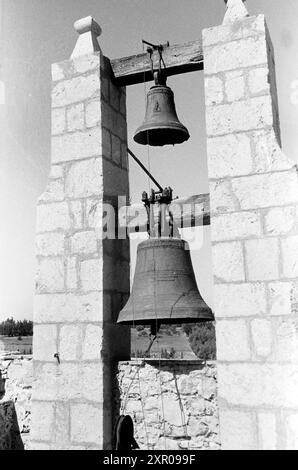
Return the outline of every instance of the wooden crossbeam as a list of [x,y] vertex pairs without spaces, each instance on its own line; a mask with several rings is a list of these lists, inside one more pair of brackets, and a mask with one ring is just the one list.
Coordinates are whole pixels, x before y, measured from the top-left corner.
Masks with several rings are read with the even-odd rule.
[[[171,206],[174,213],[174,221],[177,226],[181,228],[184,228],[210,225],[210,209],[209,194],[203,194],[174,200]],[[120,227],[126,227],[129,233],[144,232],[147,230],[147,216],[145,208],[142,204],[135,204],[126,207],[126,212],[125,217],[120,218],[119,223]],[[135,223],[136,219],[138,221],[137,228]],[[156,214],[156,222],[157,220],[157,212]]]
[[[163,53],[163,59],[166,66],[168,76],[186,73],[203,69],[203,55],[202,46],[200,41],[194,41],[184,44],[165,47]],[[118,86],[127,86],[153,80],[148,52],[141,54],[117,59],[111,60],[111,65],[114,75],[115,81]],[[158,71],[159,61],[159,54],[155,50],[153,57],[154,69]]]

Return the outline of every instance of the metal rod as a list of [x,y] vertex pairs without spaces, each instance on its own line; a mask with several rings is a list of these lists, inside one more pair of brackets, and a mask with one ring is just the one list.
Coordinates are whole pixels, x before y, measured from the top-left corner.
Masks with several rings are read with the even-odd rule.
[[135,155],[128,147],[127,150],[129,154],[143,170],[147,175],[159,189],[162,193],[163,191],[163,189],[151,174],[147,169]]

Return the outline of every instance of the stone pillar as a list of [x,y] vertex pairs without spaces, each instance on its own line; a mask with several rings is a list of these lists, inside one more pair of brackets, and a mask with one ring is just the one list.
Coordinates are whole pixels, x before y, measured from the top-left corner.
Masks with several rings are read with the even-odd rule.
[[126,204],[129,193],[127,159],[126,91],[113,85],[109,60],[102,55],[96,39],[100,32],[99,26],[90,17],[76,23],[76,29],[81,34],[71,60],[53,65],[52,116],[52,156],[50,178],[46,189],[39,200],[37,214],[37,252],[38,268],[34,317],[34,365],[32,449],[111,449],[112,424],[112,388],[114,376],[114,360],[130,357],[130,333],[128,328],[114,325],[129,292],[129,243],[127,239],[115,240],[111,233],[109,239],[105,238],[108,223],[110,233],[115,224],[113,208],[117,208],[118,196],[124,196],[121,203]]
[[[203,43],[205,62],[206,112],[207,126],[208,158],[212,220],[212,244],[218,368],[218,387],[221,443],[223,449],[298,449],[298,198],[297,168],[281,151],[273,48],[263,14],[247,18],[241,0],[234,0],[229,3],[234,8],[233,15],[229,8],[223,25],[203,30]],[[241,13],[237,19],[237,2]]]

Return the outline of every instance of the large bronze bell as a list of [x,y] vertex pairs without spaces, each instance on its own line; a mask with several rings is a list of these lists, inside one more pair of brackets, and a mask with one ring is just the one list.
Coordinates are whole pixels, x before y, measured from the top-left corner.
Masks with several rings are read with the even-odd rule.
[[189,250],[186,242],[177,238],[152,238],[139,244],[137,254],[136,267],[131,296],[119,315],[118,323],[130,325],[151,325],[151,330],[156,332],[161,324],[178,324],[211,321],[215,319],[212,312],[203,299],[197,287]]
[[176,111],[173,90],[164,84],[159,84],[157,80],[155,85],[150,90],[147,95],[147,104],[145,118],[143,123],[137,130],[134,137],[134,141],[142,145],[156,146],[173,145],[182,143],[188,140],[190,136],[188,131],[184,125],[182,125],[178,118]]

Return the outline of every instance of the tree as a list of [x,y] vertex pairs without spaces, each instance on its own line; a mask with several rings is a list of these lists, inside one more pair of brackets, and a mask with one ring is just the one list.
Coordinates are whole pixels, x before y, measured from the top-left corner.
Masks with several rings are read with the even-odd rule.
[[204,360],[216,360],[216,349],[215,328],[213,322],[203,322],[205,323],[191,324],[183,325],[183,331],[187,334],[191,348],[198,358]]
[[20,321],[15,321],[12,317],[5,320],[6,321],[0,323],[0,335],[12,337],[31,336],[33,335],[33,322],[31,321],[26,320]]

